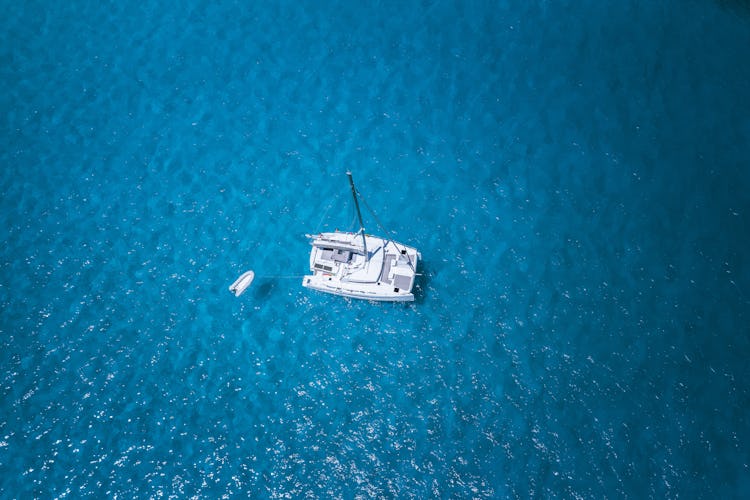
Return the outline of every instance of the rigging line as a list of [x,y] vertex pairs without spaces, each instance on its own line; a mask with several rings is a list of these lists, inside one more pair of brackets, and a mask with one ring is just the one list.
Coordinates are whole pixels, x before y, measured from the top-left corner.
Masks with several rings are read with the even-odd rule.
[[319,230],[322,223],[328,213],[335,202],[338,200],[339,194],[336,194],[334,199],[330,202],[319,222],[317,226],[316,227],[315,233],[319,233]]
[[257,276],[257,278],[266,279],[296,279],[305,277],[305,275],[274,275],[276,276],[271,275],[267,276],[268,275],[260,275],[262,276]]
[[[389,240],[389,242],[393,243],[397,250],[401,251],[389,232],[385,227],[379,220],[374,212],[365,199],[357,189],[357,194],[360,198],[368,211],[373,217],[376,223],[386,234]],[[407,258],[408,263],[412,271],[416,272],[410,257],[407,251],[405,254]],[[385,250],[385,244],[384,247]]]

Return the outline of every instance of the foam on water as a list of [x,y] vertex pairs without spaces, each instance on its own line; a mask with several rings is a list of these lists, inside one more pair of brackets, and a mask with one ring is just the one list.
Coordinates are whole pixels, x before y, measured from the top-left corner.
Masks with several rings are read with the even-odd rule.
[[[748,489],[748,313],[750,309],[749,222],[750,67],[744,62],[750,41],[750,15],[742,3],[702,1],[645,5],[640,2],[477,3],[338,5],[193,3],[175,8],[151,1],[136,6],[29,3],[1,9],[2,157],[0,216],[6,236],[0,263],[1,390],[0,459],[2,496],[218,496],[239,493],[260,497],[746,496]],[[304,274],[309,252],[304,233],[349,226],[353,220],[343,171],[353,169],[360,190],[398,240],[418,246],[424,258],[418,301],[412,305],[372,304],[311,293],[286,276]],[[249,267],[258,274],[251,288],[238,300],[225,288]]]

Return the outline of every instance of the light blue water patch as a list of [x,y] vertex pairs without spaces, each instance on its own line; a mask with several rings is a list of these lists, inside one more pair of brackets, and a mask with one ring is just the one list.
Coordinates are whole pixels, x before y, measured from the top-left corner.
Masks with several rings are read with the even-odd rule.
[[[476,497],[576,496],[581,497],[746,497],[748,489],[748,316],[750,311],[749,222],[750,69],[745,62],[750,39],[750,13],[742,2],[693,1],[645,5],[641,2],[427,3],[238,5],[227,3],[96,5],[30,3],[2,9],[0,218],[6,235],[0,262],[1,351],[0,486],[3,497],[109,496]],[[299,286],[310,255],[305,233],[353,226],[345,171],[350,168],[367,201],[397,240],[417,246],[424,256],[415,304],[376,304],[317,294]],[[253,268],[258,278],[240,299],[226,289],[242,271]]]

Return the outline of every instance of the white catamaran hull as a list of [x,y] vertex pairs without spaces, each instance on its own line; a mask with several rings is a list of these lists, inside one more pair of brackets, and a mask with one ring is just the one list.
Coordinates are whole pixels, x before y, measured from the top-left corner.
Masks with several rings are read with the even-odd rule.
[[371,235],[365,235],[367,258],[360,233],[333,232],[310,236],[312,247],[310,258],[310,268],[312,275],[304,276],[302,283],[304,287],[328,293],[352,298],[379,301],[406,302],[414,300],[413,289],[418,262],[421,256],[416,249],[402,244]]
[[379,295],[375,292],[371,293],[365,292],[361,290],[347,289],[343,287],[337,287],[334,285],[329,285],[323,282],[310,280],[312,281],[302,284],[306,287],[315,290],[341,296],[358,299],[389,302],[407,302],[414,301],[414,296],[411,292],[397,295],[393,294]]
[[352,298],[379,301],[414,301],[414,295],[412,291],[417,273],[417,266],[421,256],[415,248],[406,246],[389,239],[366,234],[358,200],[358,193],[354,184],[351,172],[347,172],[360,228],[358,233],[344,232],[327,232],[312,236],[308,235],[311,239],[310,269],[313,275],[303,276],[302,286],[316,290]]

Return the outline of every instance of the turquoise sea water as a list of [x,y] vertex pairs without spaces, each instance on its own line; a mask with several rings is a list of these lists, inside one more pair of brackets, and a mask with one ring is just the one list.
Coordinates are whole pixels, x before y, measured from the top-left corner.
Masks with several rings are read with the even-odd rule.
[[[446,497],[745,498],[750,491],[750,365],[750,170],[750,8],[745,1],[560,1],[527,2],[175,2],[3,2],[0,8],[0,156],[0,213],[4,241],[0,258],[0,497],[201,497]],[[306,273],[309,248],[303,234],[352,224],[346,169],[396,239],[418,247],[425,261],[416,304],[398,305],[350,301],[305,290],[293,276]],[[226,288],[242,271],[252,268],[259,277],[245,295],[235,299]]]

